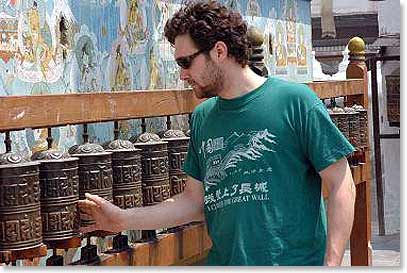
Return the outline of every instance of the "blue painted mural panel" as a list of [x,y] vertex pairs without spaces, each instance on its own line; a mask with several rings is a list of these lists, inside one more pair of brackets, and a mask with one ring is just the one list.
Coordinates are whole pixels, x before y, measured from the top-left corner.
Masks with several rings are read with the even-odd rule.
[[[174,61],[172,48],[164,38],[163,33],[164,24],[185,0],[2,0],[0,4],[0,96],[19,95],[90,92],[168,88],[181,88],[185,86],[179,79],[179,70]],[[311,80],[311,29],[310,2],[306,0],[222,0],[221,2],[241,12],[247,22],[259,28],[264,34],[265,41],[264,46],[265,62],[271,74],[302,82]],[[13,132],[13,150],[29,156],[32,151],[44,148],[46,131],[38,129]],[[81,140],[81,128],[76,125],[52,129],[56,147],[66,149]],[[113,132],[111,123],[90,125],[89,131],[91,141],[102,142],[112,138]],[[128,137],[138,132],[140,121],[122,121],[120,125],[122,137]],[[148,121],[150,130],[156,131],[165,124],[163,119],[153,119]],[[187,126],[186,122],[174,121],[181,127]],[[4,147],[0,144],[0,152],[4,152]],[[0,135],[1,144],[4,137]]]

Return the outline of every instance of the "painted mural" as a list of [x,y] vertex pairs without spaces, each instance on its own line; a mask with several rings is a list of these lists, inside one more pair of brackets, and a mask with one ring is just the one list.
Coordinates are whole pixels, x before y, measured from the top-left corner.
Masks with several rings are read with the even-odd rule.
[[[179,71],[173,59],[173,49],[165,39],[163,33],[165,22],[186,0],[0,0],[0,96],[93,92],[116,92],[122,90],[156,89],[167,88],[184,88],[183,83],[179,79]],[[271,74],[301,82],[310,81],[312,77],[311,62],[311,25],[310,4],[309,0],[222,0],[226,5],[241,12],[248,23],[257,26],[264,34],[264,44],[265,62]],[[32,152],[46,147],[46,130],[42,129],[12,132],[12,150],[28,157]],[[66,149],[81,141],[82,126],[66,126],[53,129],[54,145],[62,149]],[[90,142],[103,142],[113,138],[113,123],[89,124]],[[140,120],[120,122],[120,131],[124,139],[140,132]],[[159,131],[165,124],[165,119],[147,119],[147,128],[152,131]],[[173,119],[174,126],[186,129],[187,123],[185,119]],[[6,150],[3,144],[4,135],[0,133],[0,154]]]

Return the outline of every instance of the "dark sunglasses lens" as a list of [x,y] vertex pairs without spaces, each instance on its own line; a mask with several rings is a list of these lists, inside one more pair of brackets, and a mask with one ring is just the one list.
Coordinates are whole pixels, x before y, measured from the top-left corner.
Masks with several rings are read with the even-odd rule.
[[176,61],[179,66],[184,69],[188,69],[190,67],[191,63],[190,58],[186,57],[182,58],[178,58]]

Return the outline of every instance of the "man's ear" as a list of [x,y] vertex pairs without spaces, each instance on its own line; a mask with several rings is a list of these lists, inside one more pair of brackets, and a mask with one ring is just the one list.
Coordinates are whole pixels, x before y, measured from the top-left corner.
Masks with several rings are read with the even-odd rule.
[[217,41],[219,42],[216,42],[210,53],[213,60],[217,62],[218,63],[223,63],[226,59],[228,55],[228,48],[226,44],[222,41]]

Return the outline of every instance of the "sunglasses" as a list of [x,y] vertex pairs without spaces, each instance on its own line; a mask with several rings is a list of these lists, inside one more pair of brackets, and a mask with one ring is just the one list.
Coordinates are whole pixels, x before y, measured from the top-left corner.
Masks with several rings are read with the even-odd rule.
[[189,69],[191,66],[194,59],[200,54],[209,50],[206,49],[202,49],[190,55],[176,58],[175,60],[178,65],[182,68],[185,69]]

